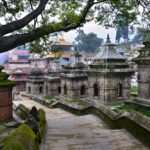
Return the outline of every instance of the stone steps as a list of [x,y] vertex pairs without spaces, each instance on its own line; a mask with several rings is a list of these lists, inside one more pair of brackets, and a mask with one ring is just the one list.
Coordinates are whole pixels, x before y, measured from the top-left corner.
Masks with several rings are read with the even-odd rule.
[[41,145],[41,146],[40,150],[149,150],[145,146],[134,137],[128,132],[124,129],[112,130],[101,120],[97,117],[92,115],[77,116],[65,111],[58,108],[56,109],[50,109],[36,102],[31,100],[29,101],[24,100],[22,101],[15,101],[17,106],[20,102],[28,107],[35,106],[38,108],[42,108],[46,111],[47,123],[47,129],[45,137]]

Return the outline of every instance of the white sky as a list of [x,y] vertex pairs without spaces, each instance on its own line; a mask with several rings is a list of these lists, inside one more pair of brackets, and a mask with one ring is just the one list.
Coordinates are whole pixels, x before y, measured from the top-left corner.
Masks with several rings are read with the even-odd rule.
[[[99,36],[97,37],[103,38],[105,42],[107,35],[108,34],[109,34],[111,39],[111,42],[114,43],[115,43],[115,38],[116,32],[114,28],[111,28],[107,29],[93,22],[89,22],[91,23],[87,23],[80,29],[83,29],[85,33],[88,33],[93,32]],[[77,35],[76,30],[74,30],[64,33],[63,34],[64,39],[68,41],[73,42],[75,38]]]

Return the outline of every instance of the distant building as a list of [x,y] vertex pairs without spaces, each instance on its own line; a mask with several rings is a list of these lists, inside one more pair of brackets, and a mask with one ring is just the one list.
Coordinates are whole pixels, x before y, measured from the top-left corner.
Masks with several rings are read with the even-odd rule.
[[63,38],[59,39],[58,43],[57,41],[56,44],[53,45],[53,48],[56,48],[54,47],[62,49],[64,51],[71,51],[73,47],[74,49],[75,45],[75,44],[64,40]]
[[16,81],[17,84],[16,85],[13,89],[15,91],[20,91],[25,90],[26,82],[26,81],[31,70],[30,65],[30,63],[28,59],[30,56],[29,50],[23,47],[24,46],[19,46],[21,47],[18,47],[10,51],[9,52],[9,56],[8,63],[3,66],[5,66],[4,71],[8,73],[10,75],[9,78],[10,79],[13,81]]

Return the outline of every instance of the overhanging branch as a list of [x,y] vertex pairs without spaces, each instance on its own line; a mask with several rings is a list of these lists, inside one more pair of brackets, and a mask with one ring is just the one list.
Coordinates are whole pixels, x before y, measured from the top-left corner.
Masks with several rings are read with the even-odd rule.
[[79,21],[77,22],[71,23],[73,22],[68,23],[66,27],[66,25],[65,22],[53,23],[50,24],[44,27],[37,28],[32,31],[28,33],[22,34],[18,34],[2,37],[0,39],[1,46],[0,47],[0,51],[3,52],[4,52],[11,49],[29,42],[31,42],[45,35],[46,35],[57,32],[64,31],[66,32],[72,29],[74,29],[80,26],[84,23],[85,23],[87,14],[88,13],[90,8],[94,5],[94,0],[89,0],[87,4],[83,10],[78,17],[79,17]]
[[5,25],[0,26],[0,37],[1,37],[6,34],[11,33],[14,31],[18,30],[24,27],[25,26],[31,21],[35,18],[44,10],[46,5],[48,1],[49,0],[40,0],[40,2],[37,8],[33,11],[27,15],[23,18],[19,20],[15,21],[12,22]]

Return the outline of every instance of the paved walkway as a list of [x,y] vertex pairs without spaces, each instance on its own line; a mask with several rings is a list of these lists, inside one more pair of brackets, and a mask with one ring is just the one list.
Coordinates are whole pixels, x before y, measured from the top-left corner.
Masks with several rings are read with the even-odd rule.
[[105,123],[103,121],[96,117],[92,115],[78,116],[76,116],[65,111],[60,109],[50,109],[42,105],[31,100],[24,99],[23,101],[14,101],[14,104],[17,105],[21,103],[27,106],[28,107],[36,106],[38,108],[42,108],[46,111],[47,123],[47,130],[45,138],[41,146],[41,150],[149,150],[144,146],[136,139],[129,133],[125,130],[124,129],[114,130],[109,129]]

